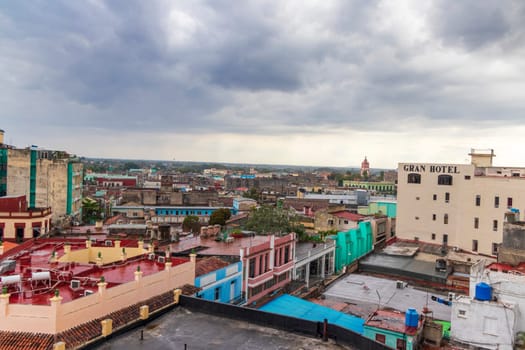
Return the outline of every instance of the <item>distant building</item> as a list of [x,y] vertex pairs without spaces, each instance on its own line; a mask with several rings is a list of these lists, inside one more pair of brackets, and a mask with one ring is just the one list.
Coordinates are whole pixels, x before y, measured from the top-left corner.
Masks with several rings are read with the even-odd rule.
[[368,161],[366,155],[365,158],[362,162],[361,165],[360,173],[361,177],[368,177],[370,174],[370,165]]
[[492,165],[494,154],[493,150],[472,150],[470,154],[471,164],[413,163],[400,163],[398,168],[397,231],[397,238],[441,244],[446,247],[457,247],[464,250],[495,256],[502,241],[504,220],[506,212],[523,210],[525,206],[525,188],[523,184],[525,177],[525,168],[511,167],[497,167]]
[[314,226],[316,232],[333,230],[340,231],[346,231],[353,228],[356,228],[359,222],[365,218],[363,215],[357,214],[344,209],[344,206],[339,206],[332,208],[328,208],[320,210],[315,213],[315,217]]
[[373,192],[384,194],[393,194],[396,190],[396,186],[394,182],[385,182],[387,181],[379,182],[358,181],[352,180],[343,180],[343,187],[347,187],[355,189],[362,189]]
[[82,202],[82,175],[83,165],[78,159],[63,151],[39,149],[35,146],[23,149],[19,149],[3,144],[3,131],[0,146],[0,196],[12,196],[25,195],[28,199],[28,208],[52,208],[53,220],[60,220],[69,217],[76,221],[80,221]]
[[338,232],[337,235],[329,236],[329,239],[333,239],[336,243],[335,252],[335,271],[340,272],[347,266],[353,263],[373,250],[373,237],[372,226],[370,222],[364,221],[366,222],[360,222],[357,228],[351,229],[345,232]]
[[28,208],[28,205],[25,194],[21,196],[8,196],[0,197],[0,240],[10,240],[18,242],[37,237],[48,232],[50,228],[52,215],[51,208]]

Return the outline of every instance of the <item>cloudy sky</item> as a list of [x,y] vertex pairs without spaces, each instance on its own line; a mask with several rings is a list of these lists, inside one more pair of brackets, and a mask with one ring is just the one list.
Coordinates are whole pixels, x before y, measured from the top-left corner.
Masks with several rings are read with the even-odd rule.
[[495,148],[497,165],[525,165],[525,73],[525,1],[486,0],[392,1],[354,0],[280,1],[161,1],[101,1],[35,0],[31,1],[3,1],[0,5],[0,128],[5,130],[5,142],[21,147],[33,144],[43,147],[61,149],[85,156],[154,159],[346,166],[358,165],[366,154],[373,167],[395,168],[398,162],[416,161],[465,163],[470,148]]

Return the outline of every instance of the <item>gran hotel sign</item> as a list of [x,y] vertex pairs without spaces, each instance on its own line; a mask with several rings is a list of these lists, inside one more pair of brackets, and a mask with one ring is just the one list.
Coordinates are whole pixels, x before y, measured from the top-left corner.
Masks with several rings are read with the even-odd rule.
[[439,165],[417,164],[403,164],[403,170],[407,172],[411,172],[422,173],[427,172],[431,173],[448,174],[460,174],[458,166],[450,165]]

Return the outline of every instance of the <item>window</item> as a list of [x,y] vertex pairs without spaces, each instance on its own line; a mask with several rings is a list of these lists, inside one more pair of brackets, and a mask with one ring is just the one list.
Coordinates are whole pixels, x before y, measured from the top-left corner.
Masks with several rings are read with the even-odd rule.
[[259,258],[259,275],[263,274],[264,273],[263,268],[263,255],[260,255]]
[[407,182],[409,183],[420,184],[421,182],[421,175],[416,173],[409,173],[408,176]]
[[431,239],[434,240],[436,239],[436,234],[434,233],[431,234]]
[[493,231],[497,231],[498,229],[498,220],[493,220]]
[[216,287],[214,293],[214,298],[215,300],[219,300],[220,298],[220,287]]
[[470,180],[471,178],[471,176],[469,175],[465,175],[464,178],[466,180]]
[[396,342],[396,350],[405,350],[406,348],[406,341],[402,339],[397,339]]
[[481,202],[481,197],[480,195],[476,195],[475,204],[476,206],[480,206]]
[[499,196],[495,196],[494,199],[494,206],[495,208],[499,208]]
[[249,276],[250,278],[254,278],[255,276],[255,258],[253,258],[249,260]]
[[2,227],[0,227],[0,240],[3,240],[4,232],[4,228]]
[[498,251],[498,243],[492,243],[492,253],[493,255],[497,255]]
[[375,340],[378,342],[385,344],[386,342],[386,336],[382,334],[377,334],[376,332]]
[[284,263],[288,263],[290,259],[290,247],[288,244],[285,248],[284,253]]
[[436,219],[436,214],[432,214],[432,220],[435,221]]
[[452,185],[452,179],[453,179],[451,175],[439,175],[438,178],[438,185]]
[[507,206],[508,208],[512,207],[513,203],[513,201],[512,197],[508,197],[507,200]]
[[478,240],[473,240],[472,243],[472,250],[473,252],[477,252],[478,250]]
[[479,228],[479,219],[480,218],[476,217],[474,219],[474,228],[477,229]]
[[466,318],[466,310],[459,309],[458,312],[458,317]]
[[445,201],[447,204],[450,200],[450,193],[446,192],[445,195]]
[[448,234],[443,234],[443,243],[445,246],[448,242]]
[[437,200],[437,194],[433,194],[433,199],[434,201]]
[[444,224],[448,224],[448,214],[444,214]]

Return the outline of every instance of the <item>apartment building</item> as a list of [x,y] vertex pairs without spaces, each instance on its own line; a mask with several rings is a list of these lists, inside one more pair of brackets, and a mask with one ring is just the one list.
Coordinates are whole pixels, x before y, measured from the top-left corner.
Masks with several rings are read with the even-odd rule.
[[489,255],[496,255],[502,239],[505,214],[511,211],[516,213],[525,210],[525,168],[493,166],[494,150],[471,150],[471,164],[411,163],[400,163],[398,167],[397,230],[396,235],[400,238],[441,244],[447,247],[457,247],[464,250]]
[[53,215],[52,219],[55,221],[70,217],[75,221],[79,221],[81,216],[82,182],[82,176],[83,164],[76,158],[63,151],[39,149],[35,146],[21,149],[3,144],[3,131],[0,140],[0,196],[12,196],[27,195],[29,208],[44,208],[51,207]]

